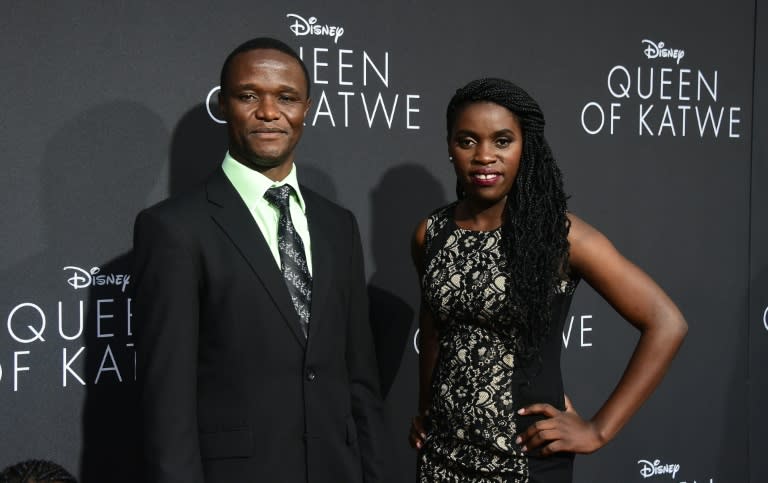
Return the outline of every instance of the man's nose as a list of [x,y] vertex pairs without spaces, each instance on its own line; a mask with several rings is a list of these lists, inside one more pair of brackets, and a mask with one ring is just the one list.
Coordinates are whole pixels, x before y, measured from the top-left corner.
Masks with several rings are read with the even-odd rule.
[[266,121],[272,121],[276,120],[280,117],[280,113],[277,104],[274,99],[269,96],[265,96],[261,101],[255,111],[256,118]]

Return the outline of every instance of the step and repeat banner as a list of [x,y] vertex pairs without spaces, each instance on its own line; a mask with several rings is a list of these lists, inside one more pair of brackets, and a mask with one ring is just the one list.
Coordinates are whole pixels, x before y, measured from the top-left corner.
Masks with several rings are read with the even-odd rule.
[[[5,175],[0,180],[0,468],[29,457],[55,460],[79,475],[84,483],[137,481],[134,329],[143,322],[132,315],[130,267],[133,219],[140,209],[197,184],[223,160],[227,139],[216,103],[220,67],[230,49],[257,35],[281,38],[300,52],[310,72],[313,102],[298,153],[299,179],[320,193],[352,210],[359,220],[366,257],[372,323],[386,398],[387,482],[413,482],[416,459],[405,438],[417,401],[418,284],[410,260],[410,235],[420,218],[454,199],[454,179],[445,144],[445,107],[454,90],[483,75],[509,78],[527,89],[540,103],[547,119],[547,136],[564,173],[571,210],[605,233],[626,256],[648,271],[679,305],[690,325],[688,337],[663,384],[614,441],[593,455],[576,457],[577,483],[736,483],[768,480],[760,455],[768,450],[759,433],[768,394],[762,372],[768,353],[766,145],[752,130],[767,123],[768,107],[758,91],[753,114],[753,78],[766,87],[766,16],[752,1],[650,1],[623,5],[618,2],[441,2],[439,6],[399,0],[371,5],[340,1],[304,2],[189,1],[175,6],[141,1],[118,5],[7,5],[0,19],[3,99],[0,137]],[[562,333],[565,388],[581,415],[592,415],[612,392],[639,336],[585,283],[578,290]]]
[[749,482],[768,481],[768,464],[757,461],[768,453],[768,442],[761,434],[768,426],[768,415],[765,410],[768,406],[768,379],[763,372],[768,365],[768,220],[768,151],[768,140],[765,135],[768,124],[768,9],[759,5],[756,13],[755,78],[753,107],[754,111],[751,198],[751,219],[749,328],[748,333],[749,359],[749,449],[752,459]]

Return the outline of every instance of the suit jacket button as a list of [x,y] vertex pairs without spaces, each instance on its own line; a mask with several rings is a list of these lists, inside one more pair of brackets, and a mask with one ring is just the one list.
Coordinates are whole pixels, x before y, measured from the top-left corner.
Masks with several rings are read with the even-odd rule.
[[313,381],[316,377],[316,373],[312,370],[308,370],[306,374],[306,377],[308,381]]

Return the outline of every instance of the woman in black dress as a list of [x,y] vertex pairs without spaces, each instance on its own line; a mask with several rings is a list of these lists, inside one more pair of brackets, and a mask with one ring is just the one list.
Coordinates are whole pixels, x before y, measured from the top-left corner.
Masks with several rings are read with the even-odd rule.
[[[458,90],[447,108],[448,151],[457,176],[458,201],[439,209],[420,223],[414,235],[413,254],[423,290],[420,317],[420,389],[419,414],[412,421],[409,443],[419,450],[418,471],[420,482],[531,482],[550,483],[571,482],[573,454],[594,452],[612,439],[659,383],[686,334],[687,326],[677,307],[654,281],[620,254],[602,234],[568,211],[560,173],[543,135],[544,119],[536,102],[514,83],[499,79],[479,79]],[[636,350],[614,392],[591,420],[582,419],[564,394],[560,368],[560,334],[576,284],[583,278],[641,332]]]

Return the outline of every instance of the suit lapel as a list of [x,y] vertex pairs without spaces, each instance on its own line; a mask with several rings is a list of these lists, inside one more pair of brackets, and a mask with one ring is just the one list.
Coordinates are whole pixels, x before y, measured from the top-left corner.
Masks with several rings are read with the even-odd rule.
[[266,241],[244,202],[220,168],[208,180],[206,187],[212,217],[217,224],[226,234],[260,280],[283,316],[284,320],[302,347],[307,344],[300,326],[300,322],[293,305],[281,272],[276,263]]
[[312,292],[311,313],[309,327],[309,339],[312,340],[312,335],[317,333],[323,319],[321,314],[324,309],[331,283],[332,268],[334,253],[333,241],[337,236],[331,231],[335,228],[329,223],[322,210],[322,204],[315,199],[317,195],[302,185],[302,194],[306,203],[306,212],[311,241],[312,273]]

